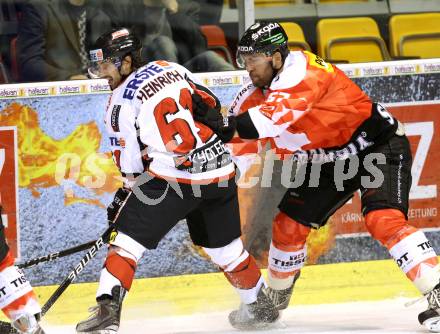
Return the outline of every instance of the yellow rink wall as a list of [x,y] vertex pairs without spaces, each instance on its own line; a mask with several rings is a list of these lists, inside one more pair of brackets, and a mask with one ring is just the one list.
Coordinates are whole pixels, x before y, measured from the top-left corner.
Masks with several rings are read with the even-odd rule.
[[[418,293],[392,260],[374,261],[307,266],[302,270],[302,275],[295,288],[294,295],[291,305],[321,304],[360,301],[371,301],[403,297],[417,297]],[[238,296],[220,272],[209,274],[187,275],[168,277],[141,279],[135,280],[130,293],[125,300],[123,312],[123,319],[149,318],[161,316],[178,315],[229,310],[237,306],[239,302]],[[85,318],[88,314],[87,308],[95,304],[95,295],[97,283],[72,284],[45,317],[45,321],[54,325],[74,323]],[[55,285],[47,287],[37,287],[36,291],[42,304],[57,287]]]

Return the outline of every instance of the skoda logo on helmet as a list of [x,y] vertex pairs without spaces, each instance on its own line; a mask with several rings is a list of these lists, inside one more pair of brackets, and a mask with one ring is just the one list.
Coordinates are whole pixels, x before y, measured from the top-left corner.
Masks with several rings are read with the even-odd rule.
[[257,40],[259,37],[265,33],[269,33],[272,30],[276,28],[280,27],[278,23],[270,23],[257,31],[251,35],[253,40]]
[[252,46],[238,46],[238,51],[244,53],[250,53],[254,51],[254,50]]

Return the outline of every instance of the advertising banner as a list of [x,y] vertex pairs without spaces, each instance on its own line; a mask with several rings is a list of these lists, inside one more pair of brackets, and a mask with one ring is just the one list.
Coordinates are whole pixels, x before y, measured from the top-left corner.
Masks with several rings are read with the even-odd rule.
[[19,213],[18,206],[18,191],[17,148],[17,131],[16,127],[4,127],[0,126],[0,201],[2,208],[2,221],[6,231],[5,235],[8,241],[9,246],[13,253],[15,254],[19,253],[19,242],[18,238],[19,234],[18,217]]
[[[440,229],[440,224],[438,220],[438,211],[440,207],[440,200],[438,196],[438,188],[440,181],[439,168],[437,164],[440,158],[440,103],[423,103],[409,102],[411,103],[393,104],[386,107],[390,112],[404,124],[406,133],[410,141],[413,155],[412,178],[412,185],[410,195],[410,206],[408,217],[411,225],[432,231]],[[334,214],[333,218],[337,234],[353,234],[366,232],[360,208],[360,199],[358,192],[352,200]]]

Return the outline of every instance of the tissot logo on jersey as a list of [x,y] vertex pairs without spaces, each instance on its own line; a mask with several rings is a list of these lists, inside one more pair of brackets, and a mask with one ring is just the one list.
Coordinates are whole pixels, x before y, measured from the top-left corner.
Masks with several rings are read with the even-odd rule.
[[109,137],[110,141],[110,145],[112,146],[116,146],[120,147],[121,145],[119,139],[115,137]]

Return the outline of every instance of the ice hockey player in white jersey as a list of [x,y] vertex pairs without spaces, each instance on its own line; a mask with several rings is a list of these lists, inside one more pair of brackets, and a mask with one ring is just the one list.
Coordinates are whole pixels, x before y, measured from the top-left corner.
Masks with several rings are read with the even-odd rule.
[[100,36],[90,54],[92,64],[88,71],[93,78],[107,78],[113,91],[105,119],[114,158],[125,180],[124,187],[118,190],[108,210],[108,218],[116,227],[101,274],[97,294],[97,306],[94,313],[86,320],[79,323],[76,328],[78,333],[116,333],[119,327],[122,302],[126,292],[130,290],[138,261],[146,250],[156,248],[159,242],[179,220],[186,219],[192,241],[203,248],[215,264],[219,266],[230,283],[239,294],[242,304],[241,309],[230,314],[230,323],[237,328],[252,328],[264,326],[276,321],[279,314],[267,295],[265,283],[253,257],[243,248],[236,186],[234,177],[235,168],[221,138],[206,126],[194,121],[193,112],[201,98],[212,107],[219,106],[217,98],[206,88],[199,84],[190,72],[177,64],[159,60],[143,65],[139,57],[141,46],[139,40],[129,29],[121,28]]
[[38,323],[39,317],[41,310],[35,294],[29,282],[24,275],[24,274],[18,267],[14,265],[14,258],[6,242],[5,235],[5,231],[2,218],[2,208],[0,204],[0,307],[2,311],[11,321],[11,323],[15,330],[5,329],[0,328],[0,333],[11,333],[34,334],[44,334],[43,330]]

